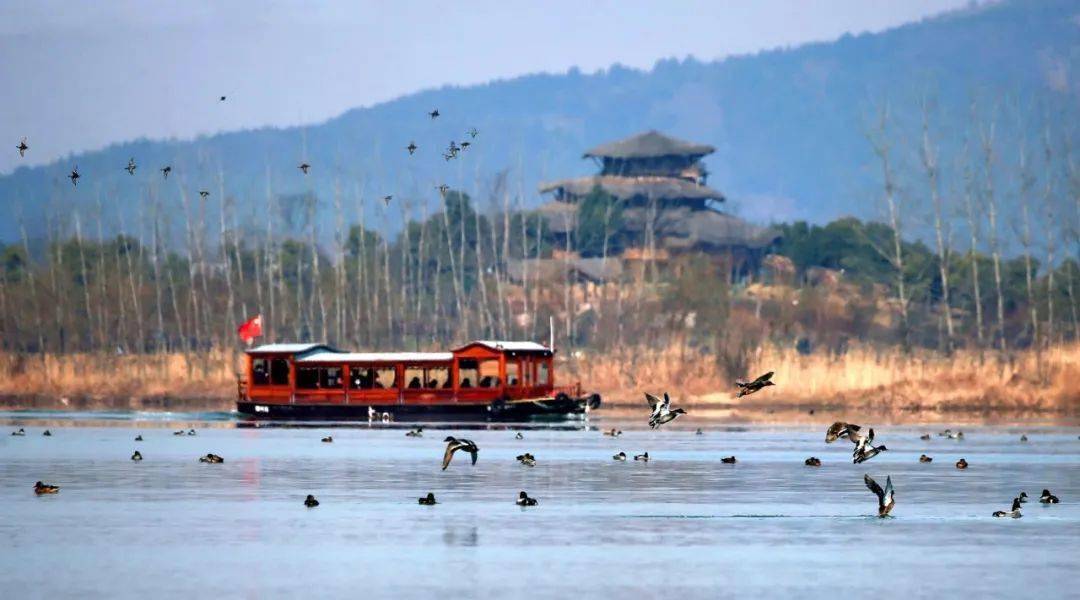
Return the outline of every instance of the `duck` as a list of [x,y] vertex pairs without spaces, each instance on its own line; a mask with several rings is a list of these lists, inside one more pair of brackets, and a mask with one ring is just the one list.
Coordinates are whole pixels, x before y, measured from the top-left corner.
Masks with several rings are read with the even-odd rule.
[[409,155],[413,155],[418,148],[414,141],[411,141],[407,147],[406,148],[409,154]]
[[627,456],[625,452],[620,451],[620,452],[612,456],[613,460],[618,461],[625,461],[627,460]]
[[1020,498],[1014,498],[1012,503],[1011,510],[1007,511],[996,511],[991,515],[994,517],[1005,517],[1018,518],[1022,517],[1020,509],[1021,502]]
[[961,440],[964,439],[964,435],[962,431],[958,431],[955,436],[955,439]]
[[699,428],[695,431],[695,435],[702,436],[700,435],[704,435],[703,429]]
[[143,457],[140,452],[136,450],[132,455],[131,458],[132,461],[142,461]]
[[618,437],[622,435],[622,431],[614,428],[603,432],[603,435],[613,437]]
[[326,443],[330,443],[334,442],[332,436],[326,436],[328,437],[321,438],[321,442]]
[[894,490],[891,481],[891,476],[887,476],[886,484],[884,489],[870,476],[867,473],[864,477],[864,484],[878,497],[878,517],[886,517],[895,505]]
[[931,439],[931,438],[930,434],[922,434],[919,439],[922,440],[927,441]]
[[1020,442],[1028,442],[1028,439],[1026,435],[1024,434],[1022,434],[1020,438]]
[[670,396],[665,391],[663,400],[646,392],[645,397],[652,411],[649,421],[650,428],[657,429],[662,425],[670,422],[687,412],[680,408],[670,409]]
[[140,433],[140,435],[137,435],[134,439],[134,441],[140,442],[143,441],[143,438]]
[[71,181],[74,187],[77,187],[77,182],[81,176],[76,165],[68,176],[67,176]]
[[1023,491],[1019,494],[1018,499],[1019,499],[1021,503],[1026,503],[1028,499],[1028,495],[1024,492]]
[[479,449],[475,443],[467,439],[458,439],[452,436],[448,436],[444,440],[447,444],[442,463],[442,470],[446,469],[450,463],[455,452],[461,450],[467,452],[471,455],[472,463],[475,466],[478,456],[477,456]]
[[136,162],[135,162],[133,157],[130,158],[128,163],[124,170],[128,172],[129,175],[133,176],[137,168]]
[[19,429],[11,432],[12,437],[13,436],[25,436],[25,430],[22,428]]
[[423,427],[418,427],[405,433],[406,437],[422,437],[423,433]]
[[26,139],[24,136],[17,147],[16,145],[20,157],[24,157],[26,151],[30,148],[26,143]]
[[521,491],[515,503],[520,506],[536,506],[538,503],[536,499],[529,497],[525,491]]
[[724,464],[736,464],[737,461],[735,456],[728,456],[730,457],[725,457],[720,460]]
[[968,468],[968,462],[963,458],[962,458],[957,461],[955,465],[957,469],[964,469]]
[[180,431],[174,431],[173,434],[175,436],[181,436],[185,435],[185,432],[182,430],[178,430]]
[[51,431],[47,429],[43,432],[42,436],[48,437],[52,436]]
[[859,425],[838,421],[832,424],[827,430],[825,439],[826,443],[831,443],[842,438],[846,438],[854,443],[858,443],[860,427]]
[[524,453],[526,454],[518,455],[515,459],[525,466],[533,467],[536,463],[535,457],[530,453]]
[[302,171],[303,175],[307,175],[309,170],[311,167],[311,165],[305,162],[302,162],[297,168]]
[[1055,504],[1059,503],[1059,498],[1051,493],[1048,489],[1044,489],[1040,498],[1040,503],[1047,504]]
[[193,429],[189,429],[187,433],[188,436],[194,436],[196,435],[196,431],[192,428]]
[[807,458],[804,462],[805,466],[820,467],[822,463],[820,459],[812,456],[813,457]]
[[937,433],[938,437],[944,437],[952,439],[954,435],[951,429],[946,429],[941,432]]
[[867,436],[859,438],[853,456],[853,464],[859,464],[868,460],[880,453],[889,449],[884,445],[873,447],[874,433],[873,428],[869,428]]
[[219,464],[224,462],[224,459],[220,456],[216,455],[212,453],[208,453],[207,455],[199,458],[199,462],[207,463],[212,464]]
[[524,438],[523,434],[521,432],[517,432],[515,436],[515,439],[519,440],[523,440]]
[[919,458],[919,462],[922,463],[931,463],[933,460],[933,458],[925,454],[922,454]]
[[59,486],[53,485],[45,484],[41,481],[37,481],[34,486],[34,490],[36,494],[40,495],[47,494],[54,494],[58,493],[60,489]]
[[429,112],[428,114],[432,120],[433,119],[437,118],[441,115],[440,114],[439,110],[436,108]]
[[740,388],[736,397],[740,398],[744,396],[752,394],[766,387],[776,385],[770,380],[774,373],[770,371],[749,382],[742,382],[736,381],[736,385]]
[[309,508],[316,507],[320,504],[318,500],[312,495],[308,494],[304,502],[304,505]]
[[650,453],[646,452],[645,453],[637,455],[636,455],[632,458],[636,461],[648,462],[650,459],[649,454]]
[[418,498],[418,503],[421,505],[425,505],[429,506],[437,504],[436,498],[433,493],[429,492],[426,496]]

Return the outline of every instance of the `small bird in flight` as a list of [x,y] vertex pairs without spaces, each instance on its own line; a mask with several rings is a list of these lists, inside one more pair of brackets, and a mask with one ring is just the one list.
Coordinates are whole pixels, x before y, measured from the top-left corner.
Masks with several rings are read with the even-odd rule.
[[445,195],[449,190],[449,186],[446,184],[440,184],[437,188],[441,195]]
[[170,166],[166,166],[161,169],[160,169],[163,174],[164,179],[167,179],[169,174],[171,173],[172,167]]
[[894,494],[894,490],[891,481],[891,476],[887,476],[886,485],[884,489],[872,478],[868,475],[864,475],[864,482],[868,489],[875,493],[878,499],[878,517],[886,517],[895,505]]
[[387,195],[383,197],[383,199],[384,203],[388,206],[393,197],[392,195]]
[[471,143],[467,141],[463,141],[460,145],[461,150],[464,150],[468,148],[471,144]]
[[444,441],[448,444],[443,458],[442,469],[445,470],[450,463],[455,452],[461,450],[468,452],[471,456],[472,464],[475,465],[477,460],[477,454],[479,450],[475,443],[467,439],[458,439],[452,436],[448,436]]
[[308,163],[304,162],[304,163],[299,164],[298,169],[300,169],[304,175],[307,175],[310,168],[310,166]]
[[771,371],[750,382],[736,382],[736,384],[740,389],[737,398],[757,392],[767,386],[776,385],[770,380],[774,372]]
[[128,160],[129,161],[125,169],[130,175],[134,175],[137,168],[136,164],[133,157]]
[[475,127],[471,127],[467,132],[470,136],[472,138],[476,138],[479,133],[479,132]]
[[431,119],[439,118],[440,114],[438,110],[439,109],[434,109],[434,110],[428,113]]
[[20,157],[22,157],[25,155],[25,151],[29,149],[29,147],[26,143],[26,139],[24,136],[17,147]]
[[75,166],[71,173],[68,177],[72,182],[73,186],[77,187],[77,181],[80,177],[77,166]]
[[418,148],[414,141],[413,142],[412,140],[406,148],[411,156],[412,155],[413,155]]
[[199,193],[200,197],[204,199],[208,197],[210,193],[209,192],[209,191],[204,190],[200,190]]

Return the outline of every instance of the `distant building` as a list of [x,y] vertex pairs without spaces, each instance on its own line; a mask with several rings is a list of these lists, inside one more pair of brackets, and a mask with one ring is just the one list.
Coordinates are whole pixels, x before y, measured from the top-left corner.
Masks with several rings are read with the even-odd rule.
[[538,210],[545,218],[549,231],[556,235],[567,235],[575,231],[578,202],[597,187],[622,202],[622,231],[638,249],[637,253],[628,251],[626,257],[641,256],[643,250],[651,248],[655,251],[647,255],[657,259],[691,251],[730,257],[734,275],[756,272],[761,259],[779,238],[777,230],[756,226],[719,210],[717,206],[725,200],[723,194],[707,185],[707,172],[701,159],[715,151],[712,146],[682,141],[653,130],[626,139],[597,146],[583,155],[599,163],[600,171],[597,175],[541,183],[539,192],[553,195],[553,200],[542,205]]

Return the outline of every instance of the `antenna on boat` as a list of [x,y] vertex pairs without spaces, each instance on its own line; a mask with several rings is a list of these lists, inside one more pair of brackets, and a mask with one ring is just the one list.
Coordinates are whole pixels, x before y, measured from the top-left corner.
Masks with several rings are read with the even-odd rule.
[[554,336],[555,338],[554,329],[554,319],[553,315],[549,315],[549,349],[554,350]]

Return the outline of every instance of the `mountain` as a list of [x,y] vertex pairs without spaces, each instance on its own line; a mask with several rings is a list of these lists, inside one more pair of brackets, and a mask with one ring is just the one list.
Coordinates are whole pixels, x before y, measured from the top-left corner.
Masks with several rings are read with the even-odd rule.
[[[97,205],[102,204],[104,231],[146,220],[158,201],[177,241],[185,208],[179,190],[188,192],[190,213],[197,217],[199,188],[212,192],[203,214],[209,230],[216,230],[220,189],[236,201],[238,221],[262,232],[267,211],[279,214],[275,232],[299,231],[303,218],[279,201],[272,210],[267,197],[317,197],[316,222],[324,237],[337,225],[336,197],[348,222],[358,221],[360,197],[367,222],[392,233],[400,226],[403,207],[437,209],[441,182],[470,193],[482,209],[488,207],[497,173],[507,171],[507,190],[529,207],[543,201],[535,189],[542,180],[592,173],[596,166],[580,157],[586,148],[651,128],[718,148],[706,161],[711,185],[729,196],[729,210],[759,222],[804,219],[819,223],[844,215],[879,217],[880,169],[865,135],[876,111],[888,103],[901,167],[912,159],[919,132],[919,99],[932,99],[936,135],[944,148],[958,148],[971,122],[972,100],[983,114],[996,107],[999,117],[998,138],[1006,150],[1043,119],[1074,138],[1080,95],[1080,7],[1075,1],[1009,2],[969,8],[882,32],[715,61],[663,60],[648,72],[614,66],[601,73],[536,74],[482,85],[423,91],[372,107],[352,110],[316,126],[229,132],[192,140],[135,140],[71,157],[43,167],[19,169],[0,178],[0,201],[9,217],[0,221],[0,241],[16,240],[22,220],[32,238],[43,233],[47,218],[69,225],[77,211],[85,234],[96,232]],[[471,126],[480,130],[471,147],[449,162],[440,155],[450,141],[464,141]],[[75,189],[65,177],[76,164],[83,178]],[[122,170],[132,156],[140,166],[134,177]],[[167,182],[157,170],[168,163],[174,168]],[[304,160],[313,166],[306,178],[296,167]],[[404,149],[412,140],[420,147],[413,157]],[[395,197],[384,214],[383,195]],[[436,120],[426,114],[435,107],[442,113]]]

